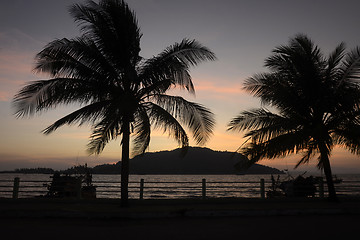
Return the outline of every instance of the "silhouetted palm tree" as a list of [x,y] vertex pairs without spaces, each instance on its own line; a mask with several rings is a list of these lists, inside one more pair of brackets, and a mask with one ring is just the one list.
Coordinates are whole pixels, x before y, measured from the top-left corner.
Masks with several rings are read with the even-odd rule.
[[303,153],[303,156],[296,166],[309,162],[311,158],[318,154],[318,167],[324,170],[326,177],[330,199],[336,200],[336,193],[334,187],[329,159],[332,149],[337,145],[345,148],[356,154],[360,154],[360,119],[359,115],[360,93],[360,49],[357,48],[346,55],[343,42],[327,57],[323,56],[319,48],[305,35],[299,35],[291,39],[289,45],[275,48],[272,55],[266,59],[265,64],[271,71],[266,73],[256,75],[246,81],[244,89],[256,97],[260,98],[263,106],[270,106],[273,110],[269,110],[264,107],[242,112],[229,123],[229,130],[240,131],[246,131],[245,137],[249,139],[239,151],[249,157],[248,165],[265,158],[271,159],[286,156],[293,153]]
[[65,124],[92,124],[92,133],[88,147],[88,152],[97,154],[101,153],[107,143],[122,135],[121,193],[122,205],[127,205],[128,195],[129,154],[130,136],[133,133],[134,155],[144,153],[150,142],[151,126],[161,129],[170,136],[176,139],[181,147],[188,146],[188,136],[181,124],[189,128],[198,144],[204,144],[211,136],[214,124],[214,116],[207,108],[194,102],[190,102],[179,96],[165,95],[166,91],[174,87],[180,87],[194,94],[194,87],[189,72],[189,68],[203,61],[215,59],[215,55],[210,50],[194,40],[185,39],[167,48],[158,55],[146,60],[139,56],[141,35],[135,14],[124,1],[116,0],[102,0],[98,3],[89,0],[86,5],[73,5],[70,9],[71,14],[81,27],[83,35],[73,39],[62,39],[51,42],[37,55],[36,71],[48,73],[52,79],[32,82],[22,88],[14,98],[14,103],[17,110],[17,116],[21,117],[51,109],[58,105],[77,103],[82,104],[81,108],[60,119],[44,130],[44,134],[49,134]]

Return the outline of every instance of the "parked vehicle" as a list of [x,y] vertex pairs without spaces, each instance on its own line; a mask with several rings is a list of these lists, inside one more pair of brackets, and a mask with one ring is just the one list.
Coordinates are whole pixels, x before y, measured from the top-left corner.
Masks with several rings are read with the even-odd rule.
[[92,198],[96,198],[96,187],[92,185],[92,175],[85,164],[85,169],[84,173],[78,173],[73,176],[70,174],[60,174],[59,172],[55,172],[50,178],[52,178],[52,182],[48,185],[47,184],[48,191],[45,197],[53,197],[60,198],[73,197]]

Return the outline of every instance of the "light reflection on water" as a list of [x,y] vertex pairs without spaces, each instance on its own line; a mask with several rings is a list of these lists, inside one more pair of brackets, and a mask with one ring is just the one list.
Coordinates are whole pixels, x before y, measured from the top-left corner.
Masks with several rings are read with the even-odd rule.
[[[140,180],[144,178],[144,198],[200,198],[202,195],[202,179],[206,179],[207,197],[260,197],[260,179],[265,178],[269,179],[269,175],[130,175],[129,194],[130,198],[139,198],[139,192]],[[94,182],[99,181],[114,181],[114,175],[94,175],[93,178]],[[120,184],[113,184],[114,188],[108,189],[106,190],[120,190]],[[106,193],[106,197],[120,197],[120,192],[116,192],[115,194],[107,195]],[[98,197],[102,197],[99,193],[106,188],[100,188],[100,184],[96,184],[99,191]],[[235,183],[237,182],[255,182],[253,183]],[[239,187],[249,187],[247,188],[237,188]],[[119,179],[119,175],[115,177]],[[218,183],[220,182],[227,182],[225,183]]]
[[[202,179],[206,179],[206,197],[260,197],[260,179],[265,179],[266,191],[271,183],[271,175],[130,175],[129,182],[129,197],[135,199],[139,198],[139,192],[140,180],[144,178],[144,199],[155,198],[200,198],[202,195]],[[0,197],[12,197],[13,178],[20,177],[20,190],[19,197],[32,197],[46,194],[47,190],[45,184],[51,182],[50,174],[0,174]],[[98,198],[120,198],[120,175],[93,175],[93,184],[96,186]],[[360,174],[345,174],[337,176],[345,181],[341,184],[336,185],[338,194],[360,194]],[[281,175],[282,179],[286,178],[286,175]],[[348,181],[357,181],[355,182],[346,182]]]

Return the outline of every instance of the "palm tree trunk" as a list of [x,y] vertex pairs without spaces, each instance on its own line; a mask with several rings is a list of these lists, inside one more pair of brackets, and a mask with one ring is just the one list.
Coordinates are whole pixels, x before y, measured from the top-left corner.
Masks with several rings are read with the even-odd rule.
[[329,195],[328,199],[335,202],[338,201],[334,185],[331,168],[329,158],[326,150],[326,146],[322,146],[320,149],[321,159],[323,166],[327,184],[328,188],[328,193]]
[[122,149],[121,170],[121,206],[124,207],[128,207],[128,193],[129,173],[129,155],[130,135],[130,123],[126,120],[123,126],[123,130],[122,135],[123,133],[122,144]]

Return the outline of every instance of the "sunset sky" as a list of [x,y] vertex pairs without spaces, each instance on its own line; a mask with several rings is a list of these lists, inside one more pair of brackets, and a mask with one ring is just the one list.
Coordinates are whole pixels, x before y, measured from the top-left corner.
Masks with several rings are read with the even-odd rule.
[[[205,146],[215,150],[234,151],[242,144],[242,133],[226,132],[227,123],[242,110],[260,106],[259,100],[241,90],[243,81],[254,74],[267,71],[263,66],[265,58],[269,56],[273,48],[281,44],[287,44],[289,38],[299,33],[307,34],[323,51],[327,55],[341,42],[345,42],[349,50],[360,44],[360,17],[359,13],[360,2],[356,0],[329,1],[323,0],[284,1],[256,0],[243,1],[235,0],[127,0],[128,4],[136,13],[143,35],[141,43],[141,56],[147,58],[157,54],[168,46],[185,38],[195,39],[211,49],[217,55],[218,61],[203,63],[191,71],[196,91],[196,96],[189,95],[184,92],[175,92],[190,100],[203,104],[215,113],[217,123],[213,138]],[[90,133],[90,126],[79,127],[75,126],[61,128],[49,136],[42,135],[41,131],[56,120],[75,109],[77,106],[64,106],[27,119],[16,119],[13,114],[14,110],[11,106],[12,97],[26,82],[47,78],[32,72],[35,55],[49,42],[58,38],[71,38],[80,35],[79,28],[70,16],[67,9],[71,4],[84,2],[79,0],[5,0],[0,5],[0,143],[0,171],[24,167],[49,167],[61,169],[87,162],[91,166],[119,161],[121,150],[119,146],[120,139],[111,142],[100,156],[87,156],[86,147]],[[334,172],[360,172],[360,157],[352,155],[340,149],[335,149],[331,159]],[[153,132],[149,151],[171,150],[177,147],[177,143],[160,132]],[[292,168],[301,157],[295,155],[287,158],[259,162],[263,164],[280,168]],[[299,170],[316,170],[315,163]]]

